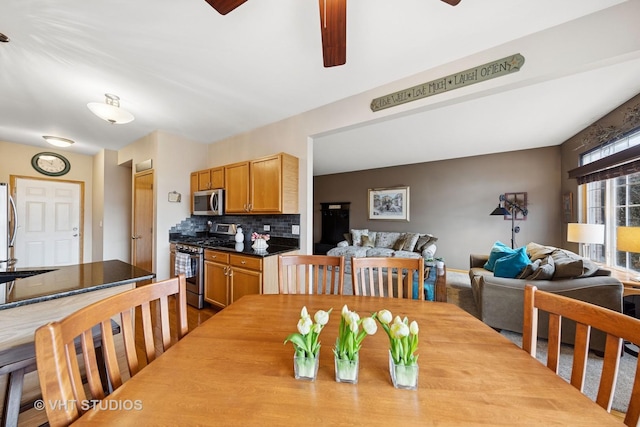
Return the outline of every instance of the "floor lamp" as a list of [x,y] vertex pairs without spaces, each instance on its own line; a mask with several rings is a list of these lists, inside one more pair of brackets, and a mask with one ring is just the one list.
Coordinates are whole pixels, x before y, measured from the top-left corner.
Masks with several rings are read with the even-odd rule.
[[499,200],[504,203],[504,207],[499,203],[496,209],[494,209],[489,215],[498,215],[502,216],[509,215],[511,216],[511,248],[515,250],[515,234],[520,231],[520,227],[515,225],[515,217],[517,212],[521,212],[524,216],[528,216],[528,210],[522,207],[516,203],[507,200],[504,194],[499,195]]
[[567,241],[577,243],[581,243],[583,246],[582,256],[587,256],[587,244],[604,244],[604,233],[605,229],[604,224],[602,224],[569,223],[567,229]]

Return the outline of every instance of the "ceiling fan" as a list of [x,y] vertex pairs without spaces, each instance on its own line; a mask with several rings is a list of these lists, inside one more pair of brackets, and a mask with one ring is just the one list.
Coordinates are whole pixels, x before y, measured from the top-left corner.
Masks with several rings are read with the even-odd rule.
[[[347,0],[318,0],[319,4],[324,66],[329,67],[342,65],[346,63],[346,4]],[[221,14],[225,15],[233,10],[248,0],[204,0]],[[440,0],[452,6],[456,6],[461,0]]]

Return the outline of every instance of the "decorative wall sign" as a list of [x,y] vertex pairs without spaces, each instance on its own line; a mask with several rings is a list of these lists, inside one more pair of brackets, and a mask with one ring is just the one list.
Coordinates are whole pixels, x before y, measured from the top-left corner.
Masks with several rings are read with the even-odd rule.
[[409,221],[409,186],[402,187],[375,189],[369,189],[369,219],[390,220],[400,220]]
[[[527,209],[527,192],[516,192],[512,193],[504,193],[505,199],[505,207],[510,211],[515,213],[514,220],[526,220],[526,214],[522,211]],[[504,220],[511,220],[511,215],[504,215]],[[521,209],[515,208],[511,209],[514,205],[519,207]]]
[[168,201],[171,202],[177,203],[181,202],[181,193],[175,192],[177,191],[173,191],[168,193]]
[[457,73],[422,84],[384,96],[373,99],[370,106],[371,110],[374,112],[438,94],[488,80],[519,71],[525,62],[525,58],[520,53],[504,58]]

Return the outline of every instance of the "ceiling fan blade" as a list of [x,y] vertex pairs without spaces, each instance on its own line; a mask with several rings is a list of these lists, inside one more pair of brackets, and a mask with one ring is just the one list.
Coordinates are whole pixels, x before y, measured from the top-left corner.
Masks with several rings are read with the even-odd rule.
[[455,6],[460,3],[461,0],[441,0],[444,2],[452,6]]
[[346,64],[346,0],[319,0],[321,30],[323,50],[324,67],[330,67]]
[[222,15],[225,15],[233,10],[247,1],[248,0],[205,0],[206,2]]

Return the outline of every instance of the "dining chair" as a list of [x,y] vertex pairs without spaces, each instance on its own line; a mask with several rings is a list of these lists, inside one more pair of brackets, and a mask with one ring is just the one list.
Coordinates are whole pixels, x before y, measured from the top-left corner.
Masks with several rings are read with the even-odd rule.
[[[78,310],[59,321],[51,322],[37,329],[35,335],[36,362],[39,380],[48,420],[51,426],[65,426],[70,424],[106,395],[99,373],[99,363],[92,332],[94,326],[99,325],[102,336],[102,350],[109,389],[114,390],[123,384],[123,375],[131,377],[139,372],[141,365],[136,349],[136,329],[141,332],[147,364],[156,359],[155,330],[161,334],[161,350],[165,351],[174,344],[170,328],[169,296],[175,295],[176,307],[174,336],[180,339],[188,332],[186,309],[186,277],[182,274],[177,277],[143,286],[117,294]],[[117,360],[116,345],[111,324],[112,317],[121,323],[121,333],[127,369],[121,370]],[[140,311],[141,326],[136,328],[136,308]],[[77,354],[74,341],[78,339],[81,345],[81,354]],[[87,379],[87,389],[83,388],[82,375]],[[79,355],[84,368],[80,368]]]
[[344,273],[344,256],[312,255],[280,255],[278,262],[278,272],[279,294],[329,294],[342,295],[343,291]]
[[407,298],[424,300],[424,258],[376,257],[353,257],[351,262],[353,291],[355,295]]
[[[624,340],[640,345],[640,320],[635,318],[594,304],[539,290],[535,286],[527,284],[524,293],[523,349],[535,358],[539,310],[549,314],[549,327],[547,367],[557,374],[559,366],[561,323],[564,318],[575,321],[576,327],[570,383],[583,393],[588,356],[590,332],[592,328],[600,330],[606,334],[606,342],[599,388],[596,399],[598,405],[610,413]],[[628,409],[623,422],[629,426],[637,426],[640,413],[640,366],[636,366],[636,372]]]

